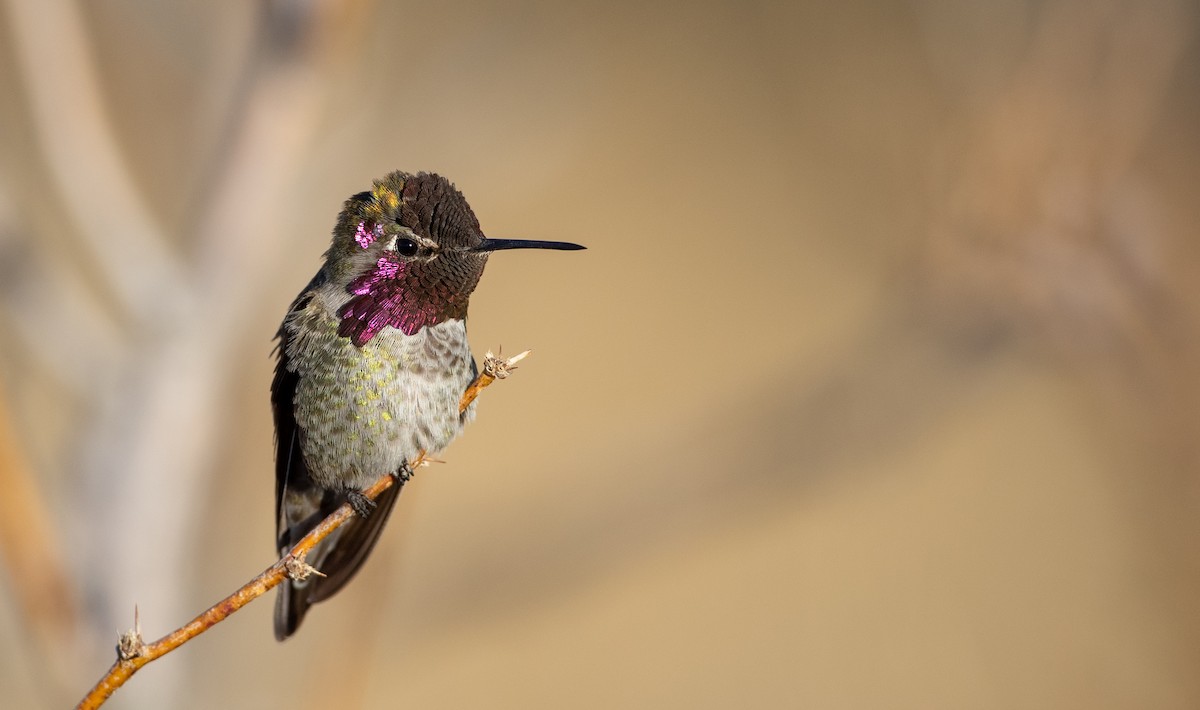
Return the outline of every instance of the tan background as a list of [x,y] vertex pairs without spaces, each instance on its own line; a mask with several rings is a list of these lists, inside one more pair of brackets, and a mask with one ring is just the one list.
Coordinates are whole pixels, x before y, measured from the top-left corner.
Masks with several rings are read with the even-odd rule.
[[379,550],[348,590],[314,610],[296,639],[276,645],[265,599],[133,678],[111,708],[356,707],[1194,708],[1200,705],[1200,326],[1200,199],[1200,16],[1192,3],[1072,0],[973,2],[472,4],[451,9],[365,1],[160,3],[141,0],[8,0],[0,6],[0,454],[4,501],[0,577],[0,706],[69,707],[104,671],[137,603],[147,637],[163,635],[273,561],[269,340],[290,300],[316,269],[340,202],[392,168],[438,170],[458,183],[491,235],[581,241],[589,252],[497,254],[471,306],[474,347],[536,350],[514,379],[487,392],[470,432],[407,489]]

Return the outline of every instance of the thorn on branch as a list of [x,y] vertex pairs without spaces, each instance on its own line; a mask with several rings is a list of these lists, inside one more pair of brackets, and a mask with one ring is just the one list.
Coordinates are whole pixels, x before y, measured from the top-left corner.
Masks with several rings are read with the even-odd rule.
[[494,354],[489,349],[484,356],[482,369],[474,380],[467,388],[460,401],[459,409],[460,413],[466,412],[468,408],[482,390],[496,380],[505,378],[516,369],[516,364],[532,352],[528,350],[505,360]]
[[297,556],[289,556],[284,563],[285,570],[290,580],[297,581],[303,581],[314,574],[321,577],[327,576],[305,561],[305,552]]
[[139,614],[137,607],[135,605],[135,619],[134,628],[121,634],[118,641],[117,648],[117,653],[120,660],[127,661],[139,657],[144,654],[146,647],[141,632]]
[[517,369],[516,364],[530,354],[532,350],[527,350],[504,360],[501,355],[495,355],[490,351],[486,352],[484,358],[483,371],[488,375],[496,379],[505,379],[513,370]]

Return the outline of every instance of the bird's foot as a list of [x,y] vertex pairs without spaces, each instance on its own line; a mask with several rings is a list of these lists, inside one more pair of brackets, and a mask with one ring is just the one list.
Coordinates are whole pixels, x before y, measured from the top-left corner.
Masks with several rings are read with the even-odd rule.
[[411,480],[414,477],[415,473],[408,462],[404,462],[396,471],[392,473],[393,476],[399,484],[404,484]]
[[368,497],[360,491],[352,490],[347,492],[347,500],[355,513],[361,518],[368,518],[377,506],[376,502]]

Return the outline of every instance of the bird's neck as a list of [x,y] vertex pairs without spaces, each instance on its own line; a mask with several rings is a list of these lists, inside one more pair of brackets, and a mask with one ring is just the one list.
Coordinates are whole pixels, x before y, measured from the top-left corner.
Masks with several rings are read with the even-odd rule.
[[386,327],[396,328],[407,335],[414,335],[422,329],[452,319],[465,319],[469,298],[453,293],[448,287],[421,279],[408,262],[382,256],[375,264],[341,287],[346,296],[336,309],[336,316],[340,322],[338,335],[349,338],[360,348],[371,340]]

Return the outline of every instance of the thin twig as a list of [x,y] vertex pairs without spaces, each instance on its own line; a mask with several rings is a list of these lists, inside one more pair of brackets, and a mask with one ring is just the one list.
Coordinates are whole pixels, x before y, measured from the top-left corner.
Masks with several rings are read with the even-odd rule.
[[[172,651],[212,627],[291,576],[299,576],[317,572],[304,561],[307,554],[317,544],[355,514],[348,503],[339,507],[289,550],[286,555],[240,588],[199,615],[189,623],[148,645],[141,639],[140,624],[135,610],[135,628],[121,635],[117,648],[118,658],[106,674],[78,704],[77,710],[90,710],[99,707],[141,667]],[[502,361],[489,351],[485,356],[483,369],[465,391],[459,406],[460,413],[465,411],[482,390],[498,379],[504,379],[515,367],[515,363],[526,356],[528,351]],[[362,492],[372,501],[393,485],[403,485],[404,481],[388,473]],[[422,451],[410,464],[412,470],[424,464],[428,458]]]
[[532,352],[527,350],[509,358],[503,360],[489,350],[484,356],[483,369],[479,372],[474,380],[466,389],[460,402],[460,413],[464,412],[481,391],[497,379],[504,379],[513,371],[517,369],[516,363],[522,360]]

